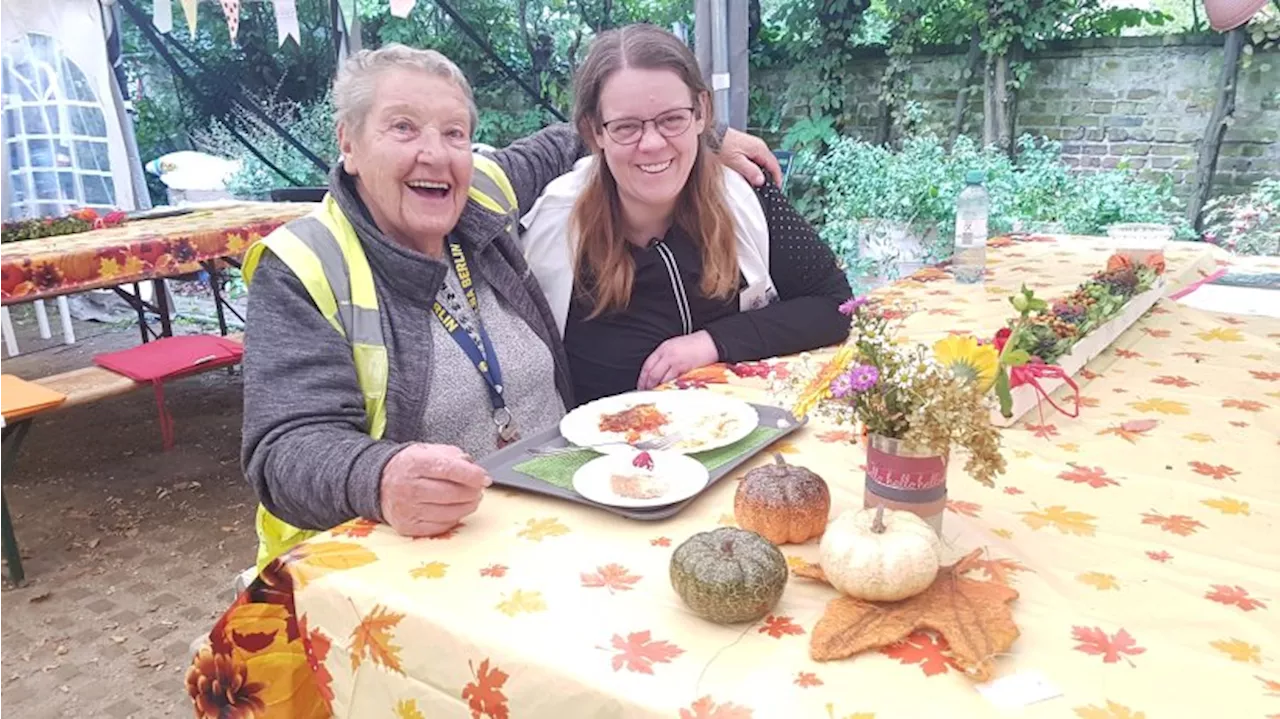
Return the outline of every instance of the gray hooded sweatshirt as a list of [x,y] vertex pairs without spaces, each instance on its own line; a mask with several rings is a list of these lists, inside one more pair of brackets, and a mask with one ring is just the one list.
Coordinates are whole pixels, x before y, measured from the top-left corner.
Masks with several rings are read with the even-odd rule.
[[[444,263],[395,243],[378,230],[356,193],[353,180],[339,165],[331,174],[329,190],[359,236],[372,269],[389,359],[386,432],[378,441],[366,434],[367,419],[349,343],[323,318],[300,281],[279,259],[266,252],[255,274],[249,295],[245,337],[242,466],[260,501],[275,516],[303,529],[327,529],[359,516],[382,522],[379,491],[382,469],[392,456],[412,442],[439,442],[429,425],[439,417],[430,404],[451,392],[449,373],[433,372],[433,361],[458,351],[436,341],[446,337],[430,308],[450,268]],[[542,406],[543,415],[526,412],[525,422],[550,423],[573,401],[566,359],[551,312],[518,247],[504,231],[506,220],[469,201],[452,235],[469,250],[482,299],[499,299],[509,337],[540,339],[528,351],[554,374],[555,393],[526,404]],[[556,125],[491,155],[507,174],[522,212],[530,208],[545,187],[588,151],[570,125]],[[459,380],[480,381],[473,367],[462,362],[456,374]],[[492,310],[481,304],[481,316],[488,326]]]

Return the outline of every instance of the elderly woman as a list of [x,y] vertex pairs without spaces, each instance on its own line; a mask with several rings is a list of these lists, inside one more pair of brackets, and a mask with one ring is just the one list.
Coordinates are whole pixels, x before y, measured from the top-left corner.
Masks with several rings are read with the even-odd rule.
[[[242,464],[258,495],[259,567],[307,535],[359,516],[387,523],[405,536],[443,533],[476,509],[490,479],[475,460],[520,436],[555,424],[573,400],[568,365],[549,310],[516,245],[517,219],[552,179],[566,172],[586,150],[569,126],[552,127],[485,158],[471,153],[477,113],[469,84],[455,65],[438,53],[394,45],[358,54],[343,65],[334,87],[341,161],[331,174],[328,194],[315,212],[272,233],[248,251],[243,270],[251,285],[245,343]],[[743,134],[725,138],[738,149],[728,153],[747,173],[761,174],[753,161],[772,159],[764,144]]]
[[713,148],[714,115],[709,91],[688,48],[673,35],[652,25],[632,25],[597,36],[575,80],[574,120],[582,137],[589,138],[595,155],[552,184],[523,220],[525,256],[546,295],[567,352],[576,401],[582,402],[635,389],[650,389],[705,364],[738,362],[794,353],[843,341],[850,325],[837,309],[851,290],[831,251],[772,183],[754,189],[724,167]]

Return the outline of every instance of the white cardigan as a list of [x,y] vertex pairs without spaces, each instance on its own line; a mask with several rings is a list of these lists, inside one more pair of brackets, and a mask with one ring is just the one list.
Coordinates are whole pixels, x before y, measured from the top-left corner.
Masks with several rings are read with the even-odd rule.
[[[527,263],[546,296],[560,333],[563,338],[574,282],[573,264],[577,249],[577,238],[569,235],[572,208],[592,173],[595,155],[579,160],[571,171],[551,182],[530,210],[521,219],[521,244]],[[747,284],[740,294],[740,311],[759,309],[776,301],[779,295],[769,274],[769,237],[767,223],[758,197],[747,181],[734,171],[724,168],[726,195],[735,223],[739,266]]]

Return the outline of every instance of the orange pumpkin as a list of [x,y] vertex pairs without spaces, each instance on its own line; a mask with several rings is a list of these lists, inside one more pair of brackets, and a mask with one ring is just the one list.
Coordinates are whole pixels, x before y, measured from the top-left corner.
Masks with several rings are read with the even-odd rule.
[[777,452],[774,464],[752,469],[738,486],[734,503],[734,516],[740,528],[758,533],[774,544],[801,543],[822,535],[827,525],[831,502],[828,486],[820,476],[806,468],[788,464],[781,454]]
[[1111,272],[1128,269],[1133,266],[1132,260],[1126,255],[1117,253],[1112,255],[1108,260],[1106,267],[1107,271]]

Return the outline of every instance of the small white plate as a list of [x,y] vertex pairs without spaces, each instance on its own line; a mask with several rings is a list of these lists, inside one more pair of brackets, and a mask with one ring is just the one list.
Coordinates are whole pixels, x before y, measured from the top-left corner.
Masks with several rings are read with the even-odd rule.
[[709,482],[709,472],[703,464],[693,458],[677,453],[657,451],[648,453],[653,463],[652,471],[634,466],[633,459],[640,454],[633,450],[625,454],[608,454],[593,460],[579,468],[573,477],[573,488],[583,497],[597,503],[611,506],[632,508],[665,506],[688,499],[702,490]]

